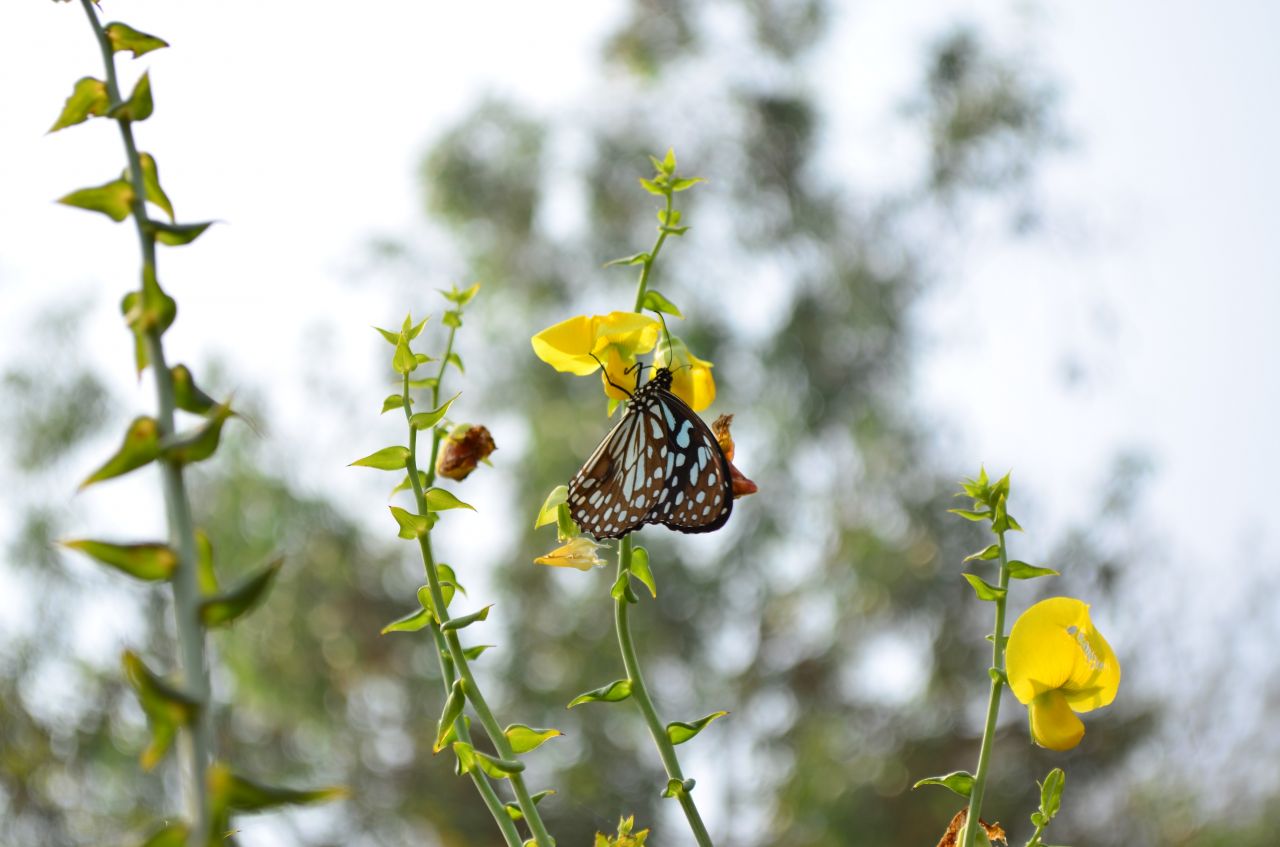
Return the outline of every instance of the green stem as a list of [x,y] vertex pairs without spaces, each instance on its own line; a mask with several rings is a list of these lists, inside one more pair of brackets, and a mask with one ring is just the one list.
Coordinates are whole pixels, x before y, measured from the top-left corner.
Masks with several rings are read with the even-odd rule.
[[[202,599],[196,576],[195,528],[181,464],[162,458],[160,462],[170,541],[180,560],[172,581],[175,613],[187,694],[200,704],[193,724],[184,735],[183,754],[186,765],[185,793],[192,826],[189,844],[204,845],[209,829],[209,803],[205,779],[212,752],[212,726],[210,710],[210,688],[204,628],[200,620],[199,607]],[[132,211],[141,246],[144,280],[156,272],[156,244],[147,213],[140,157],[129,120],[117,119],[134,191]],[[172,375],[168,368],[159,329],[150,329],[144,336],[155,384],[159,433],[162,439],[175,433],[175,397]],[[111,44],[91,0],[81,0],[103,55],[108,96],[112,107],[121,101]]]
[[1003,683],[1005,643],[1004,629],[1009,578],[1007,550],[1004,531],[998,534],[1000,553],[999,598],[995,602],[996,606],[992,666],[1001,673],[992,677],[986,721],[979,756],[979,760],[973,783],[964,834],[960,843],[962,847],[972,847],[978,827],[988,774]]
[[[615,625],[624,667],[631,685],[631,697],[640,709],[668,776],[668,780],[685,781],[674,747],[651,699],[638,660],[629,623],[629,603],[625,596],[615,600]],[[700,847],[711,847],[712,842],[690,792],[681,787],[676,795]],[[622,538],[618,560],[618,576],[629,575],[633,548],[632,535]]]
[[[643,261],[637,287],[635,302],[633,311],[640,313],[643,309],[643,303],[652,267],[664,244],[668,234],[664,225],[660,228],[659,235],[647,258]],[[665,196],[665,210],[668,221],[673,208],[673,192],[668,191]]]
[[[456,630],[442,632],[447,653],[441,653],[441,661],[447,655],[464,682],[466,695],[499,757],[515,761],[516,756],[505,734],[495,718],[476,681]],[[553,847],[553,842],[520,773],[508,775],[517,802],[538,847]],[[445,602],[428,532],[418,538],[433,605],[441,626],[450,619]],[[419,514],[429,514],[423,483],[418,476],[416,429],[410,424],[408,472]],[[432,392],[433,408],[438,408],[441,383],[457,329],[452,327]],[[436,427],[433,431],[432,461],[426,476],[427,485],[435,480],[435,462],[441,437]],[[403,382],[404,409],[407,421],[413,415],[409,401],[409,378],[406,373]]]

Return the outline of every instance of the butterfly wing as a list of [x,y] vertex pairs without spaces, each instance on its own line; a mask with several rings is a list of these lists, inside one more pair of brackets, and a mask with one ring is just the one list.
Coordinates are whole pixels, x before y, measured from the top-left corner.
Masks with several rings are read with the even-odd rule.
[[664,436],[661,468],[664,484],[656,502],[644,519],[648,523],[659,523],[678,531],[688,533],[710,532],[722,527],[730,517],[733,502],[731,477],[723,451],[709,427],[689,406],[669,391],[658,390],[645,410],[651,422],[660,423]]
[[568,499],[571,515],[580,528],[598,539],[619,538],[640,527],[663,490],[665,479],[661,472],[652,428],[640,405],[633,403],[622,418],[570,482]]

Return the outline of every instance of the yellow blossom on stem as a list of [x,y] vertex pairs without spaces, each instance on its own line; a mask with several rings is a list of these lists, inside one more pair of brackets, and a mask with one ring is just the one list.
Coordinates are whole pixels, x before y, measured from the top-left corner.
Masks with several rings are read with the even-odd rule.
[[1019,701],[1028,706],[1032,738],[1039,746],[1061,751],[1075,747],[1084,735],[1084,725],[1076,715],[1110,704],[1116,696],[1121,674],[1120,664],[1110,646],[1090,621],[1088,605],[1074,598],[1056,597],[1036,603],[1020,616],[1010,632],[1006,656],[1006,671],[1012,691]]
[[685,343],[679,337],[671,337],[669,341],[664,337],[656,350],[654,364],[672,370],[672,392],[683,400],[695,411],[700,412],[711,405],[716,395],[715,381],[711,372],[712,363],[701,359],[692,354]]
[[596,551],[601,545],[584,536],[580,536],[572,539],[567,543],[545,555],[534,560],[535,564],[559,567],[571,567],[584,571],[588,571],[595,567],[602,566],[607,563],[596,555]]
[[616,311],[602,316],[576,316],[543,330],[532,337],[532,345],[536,355],[557,370],[583,376],[595,373],[604,363],[605,371],[602,377],[606,394],[614,399],[626,399],[627,394],[610,385],[609,380],[625,388],[634,383],[635,375],[627,372],[635,365],[637,355],[650,352],[657,342],[660,322],[641,313]]

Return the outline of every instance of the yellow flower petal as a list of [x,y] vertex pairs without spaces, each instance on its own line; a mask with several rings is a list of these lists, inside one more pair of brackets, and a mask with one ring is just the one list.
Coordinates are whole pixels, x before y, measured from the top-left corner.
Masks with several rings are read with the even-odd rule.
[[624,358],[618,347],[612,345],[604,349],[599,355],[605,366],[601,374],[602,385],[607,396],[616,400],[628,400],[636,386],[636,373],[632,369],[636,363],[635,357]]
[[588,571],[597,566],[602,566],[606,563],[597,556],[595,551],[601,546],[590,539],[581,536],[571,540],[567,543],[545,555],[534,560],[535,564],[559,567],[571,567],[584,571]]
[[668,344],[666,339],[660,344],[654,360],[657,365],[670,368],[673,372],[672,392],[682,399],[695,411],[700,412],[710,406],[714,401],[716,394],[714,378],[711,372],[712,363],[701,359],[692,354],[681,339],[673,336]]
[[576,316],[545,329],[533,336],[532,343],[535,354],[542,360],[557,370],[583,376],[594,372],[599,366],[592,357],[596,341],[596,319],[583,316]]
[[1078,745],[1086,731],[1084,725],[1072,710],[1061,690],[1055,689],[1038,696],[1031,701],[1029,708],[1030,725],[1032,737],[1036,744],[1051,750],[1062,751],[1071,749]]
[[593,352],[598,354],[610,345],[617,348],[621,357],[625,359],[633,359],[638,354],[647,353],[653,349],[657,341],[660,323],[653,318],[639,313],[615,311],[607,315],[593,317],[595,336]]
[[1109,704],[1115,698],[1120,679],[1120,666],[1110,646],[1091,624],[1087,604],[1073,598],[1058,597],[1036,603],[1018,619],[1011,630],[1006,657],[1006,668],[1013,694],[1024,704],[1045,692],[1060,689],[1073,710],[1081,712]]

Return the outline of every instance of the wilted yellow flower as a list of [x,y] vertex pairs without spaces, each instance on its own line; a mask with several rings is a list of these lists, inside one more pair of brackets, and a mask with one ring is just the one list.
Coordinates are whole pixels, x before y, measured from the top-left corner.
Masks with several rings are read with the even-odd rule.
[[1028,705],[1032,738],[1038,745],[1055,750],[1067,750],[1077,746],[1084,734],[1084,725],[1076,715],[1110,704],[1116,696],[1121,674],[1120,665],[1110,646],[1090,621],[1088,605],[1074,598],[1056,597],[1036,603],[1020,616],[1010,632],[1006,657],[1006,671],[1012,691],[1021,703]]
[[637,355],[651,351],[656,343],[660,326],[657,320],[639,313],[616,311],[604,316],[576,316],[537,333],[531,340],[536,355],[557,370],[582,376],[594,373],[604,362],[605,372],[602,377],[606,394],[615,399],[626,399],[627,395],[611,386],[608,380],[625,387],[635,377],[626,373],[635,364]]
[[596,555],[596,551],[601,545],[584,536],[579,536],[547,554],[534,560],[535,564],[559,567],[570,567],[586,571],[598,566],[602,566],[606,563]]
[[665,338],[658,347],[654,360],[655,365],[669,368],[672,372],[672,392],[682,399],[695,411],[699,412],[710,406],[715,398],[716,392],[711,363],[694,356],[683,341],[677,337],[671,337],[669,341]]

